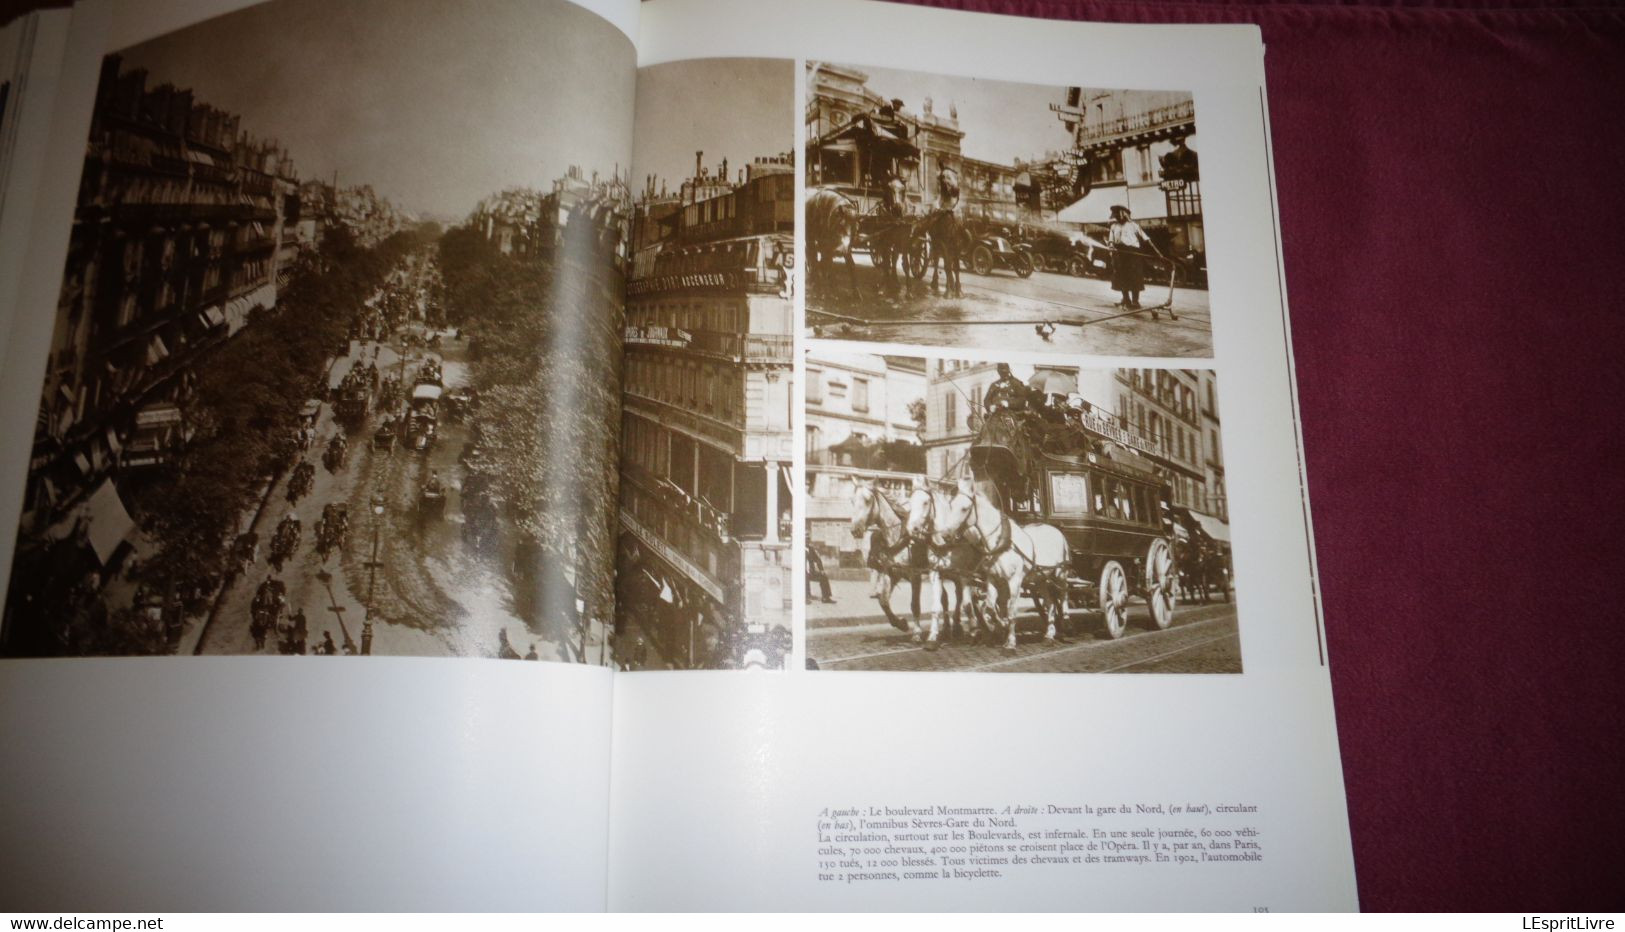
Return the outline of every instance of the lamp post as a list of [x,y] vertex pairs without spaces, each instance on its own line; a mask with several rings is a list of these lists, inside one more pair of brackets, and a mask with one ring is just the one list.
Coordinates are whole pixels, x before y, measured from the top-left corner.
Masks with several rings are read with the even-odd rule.
[[376,494],[371,500],[370,505],[374,516],[374,531],[372,544],[371,557],[365,564],[369,570],[369,579],[362,636],[361,654],[370,656],[373,640],[373,625],[372,620],[376,573],[377,568],[381,565],[378,559],[382,518],[385,511],[385,499]]

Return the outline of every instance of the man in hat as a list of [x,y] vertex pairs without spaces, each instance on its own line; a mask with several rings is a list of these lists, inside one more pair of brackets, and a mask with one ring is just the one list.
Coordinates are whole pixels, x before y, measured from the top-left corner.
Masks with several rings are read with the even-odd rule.
[[1143,287],[1143,255],[1147,247],[1155,251],[1155,247],[1143,230],[1132,218],[1129,208],[1123,205],[1115,205],[1110,208],[1112,220],[1109,230],[1108,243],[1113,249],[1112,288],[1123,296],[1117,306],[1132,309],[1140,308],[1139,295]]
[[990,412],[1003,408],[1014,411],[1025,410],[1030,389],[1011,373],[1009,365],[1005,363],[998,363],[997,368],[999,378],[990,384],[984,397],[983,408]]
[[833,603],[830,580],[818,550],[809,543],[806,549],[806,575],[807,597],[810,602],[812,595],[812,589],[815,584],[820,588],[822,603]]
[[909,134],[907,125],[901,118],[904,105],[902,99],[894,98],[888,102],[881,104],[877,109],[874,116],[874,123],[877,130],[882,130],[899,139],[907,140]]

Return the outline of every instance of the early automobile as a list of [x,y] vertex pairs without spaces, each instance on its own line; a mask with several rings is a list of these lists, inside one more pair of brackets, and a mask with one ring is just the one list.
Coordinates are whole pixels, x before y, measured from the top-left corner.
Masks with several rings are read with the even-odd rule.
[[1019,232],[1015,247],[1028,253],[1037,269],[1048,272],[1069,274],[1076,277],[1091,276],[1102,277],[1110,274],[1108,261],[1109,249],[1082,232],[1072,231],[1068,232],[1038,227],[1023,227]]
[[1034,258],[1028,251],[1016,248],[1010,239],[997,233],[990,232],[976,238],[963,260],[971,271],[984,276],[989,275],[996,269],[1007,269],[1022,278],[1030,277],[1034,270]]

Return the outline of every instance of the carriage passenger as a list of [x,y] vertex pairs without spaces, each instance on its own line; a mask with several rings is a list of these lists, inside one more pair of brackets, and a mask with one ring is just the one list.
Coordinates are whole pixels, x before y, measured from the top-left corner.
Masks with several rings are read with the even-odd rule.
[[997,368],[999,378],[988,387],[983,406],[988,412],[1004,409],[1015,411],[1026,410],[1030,389],[1021,380],[1014,377],[1007,363],[998,363]]

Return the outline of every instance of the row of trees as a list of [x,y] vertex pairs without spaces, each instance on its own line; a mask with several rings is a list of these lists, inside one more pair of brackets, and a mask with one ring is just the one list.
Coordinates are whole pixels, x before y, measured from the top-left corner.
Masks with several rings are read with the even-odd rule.
[[[480,436],[492,474],[493,489],[517,535],[514,573],[516,612],[556,640],[572,642],[576,597],[583,599],[589,613],[607,617],[613,606],[613,548],[617,484],[622,285],[594,219],[581,213],[571,218],[555,251],[536,257],[504,256],[473,227],[454,227],[440,240],[439,257],[448,325],[462,328],[470,339],[473,381],[480,395]],[[565,567],[573,568],[574,585],[565,577]]]
[[209,596],[221,579],[241,516],[256,506],[267,481],[291,464],[300,410],[306,401],[322,394],[327,363],[336,345],[346,338],[353,316],[405,254],[426,244],[416,231],[398,233],[373,248],[362,247],[346,226],[328,228],[317,255],[302,257],[275,307],[258,312],[246,328],[200,362],[194,371],[195,389],[182,407],[193,438],[171,469],[139,489],[131,502],[142,530],[159,542],[160,549],[139,569],[142,582],[165,597],[166,604]]

